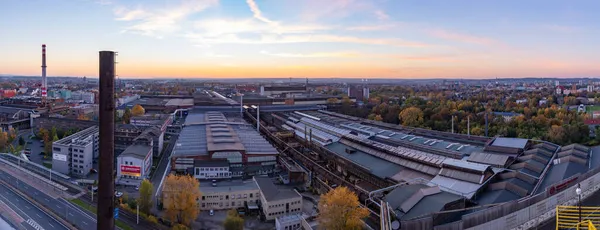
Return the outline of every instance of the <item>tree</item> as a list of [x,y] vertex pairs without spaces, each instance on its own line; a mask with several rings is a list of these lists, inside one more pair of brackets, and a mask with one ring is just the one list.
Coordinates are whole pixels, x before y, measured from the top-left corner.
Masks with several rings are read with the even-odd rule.
[[21,136],[20,135],[18,142],[18,144],[22,146],[25,145],[25,141],[23,137]]
[[190,229],[186,226],[181,224],[177,224],[175,225],[170,229],[173,230],[186,230]]
[[319,202],[319,207],[320,213],[318,220],[323,229],[341,230],[352,229],[361,229],[362,225],[361,220],[369,215],[369,211],[365,208],[361,208],[357,195],[352,192],[346,187],[340,186],[335,189],[330,191],[326,194],[322,195]]
[[140,211],[144,213],[149,214],[152,206],[152,197],[153,187],[152,183],[148,180],[144,179],[141,184],[140,188],[139,189],[139,195],[138,202]]
[[134,116],[141,116],[145,114],[145,110],[141,105],[137,104],[131,109],[131,115]]
[[563,127],[561,126],[553,125],[549,130],[548,135],[548,139],[552,142],[559,144],[563,144],[565,140],[565,131]]
[[72,134],[71,130],[66,130],[68,131],[65,131],[62,137],[63,138],[64,138],[71,135]]
[[422,110],[416,107],[410,107],[401,111],[399,115],[399,118],[404,126],[409,126],[416,127],[420,126],[423,122],[423,117],[424,115]]
[[49,137],[53,138],[53,137],[57,135],[57,131],[56,127],[52,127],[52,128],[49,134]]
[[171,222],[178,223],[188,226],[198,216],[199,210],[197,202],[201,195],[199,188],[199,181],[188,175],[170,175],[166,178],[163,190],[163,202],[165,206],[165,215]]
[[336,104],[340,101],[336,98],[332,97],[333,98],[328,98],[326,102],[328,103],[326,104]]
[[382,121],[383,119],[381,115],[376,115],[374,118],[375,121]]
[[8,140],[8,133],[6,132],[0,131],[0,150],[1,150],[7,147],[8,143],[9,143]]
[[227,216],[224,222],[224,226],[225,230],[243,230],[244,226],[244,219],[240,217],[236,210],[232,209],[228,211]]
[[90,120],[87,116],[83,114],[79,114],[77,118],[79,120]]
[[128,108],[126,108],[124,112],[122,117],[123,123],[128,124],[130,123],[130,119],[132,115],[131,110]]

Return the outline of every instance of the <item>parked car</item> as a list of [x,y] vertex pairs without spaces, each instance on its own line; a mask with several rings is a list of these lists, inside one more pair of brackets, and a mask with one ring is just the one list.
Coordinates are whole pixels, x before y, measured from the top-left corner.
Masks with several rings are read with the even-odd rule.
[[214,215],[214,211],[212,209],[209,211],[209,215],[212,216]]
[[115,191],[115,197],[118,198],[122,197],[123,196],[123,192]]
[[98,173],[98,171],[97,170],[92,168],[91,170],[90,168],[90,173]]

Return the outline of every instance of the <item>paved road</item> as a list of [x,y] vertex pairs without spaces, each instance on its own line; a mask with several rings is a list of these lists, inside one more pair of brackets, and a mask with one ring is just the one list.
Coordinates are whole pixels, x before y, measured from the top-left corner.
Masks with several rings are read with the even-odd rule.
[[154,189],[153,194],[155,195],[156,193],[161,180],[168,165],[169,159],[176,142],[178,138],[178,135],[171,135],[168,146],[167,146],[165,151],[164,151],[159,164],[156,170],[151,179]]
[[51,230],[68,229],[67,227],[63,225],[55,219],[31,203],[26,199],[15,193],[7,187],[0,183],[0,200],[13,210],[20,216],[25,220],[20,224],[27,229],[32,229],[36,230],[43,229]]
[[87,230],[96,230],[96,222],[95,218],[68,201],[62,198],[55,199],[40,191],[35,188],[30,186],[7,173],[0,171],[0,179],[10,184],[18,189],[41,204],[52,210],[55,213],[65,219],[69,222],[74,224],[76,227]]

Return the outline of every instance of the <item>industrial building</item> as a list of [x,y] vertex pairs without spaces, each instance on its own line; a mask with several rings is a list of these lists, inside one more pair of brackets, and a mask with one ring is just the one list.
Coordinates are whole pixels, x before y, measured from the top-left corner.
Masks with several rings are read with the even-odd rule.
[[[348,116],[334,112],[295,106],[282,107],[272,106],[261,106],[261,120],[269,126],[274,126],[282,133],[293,133],[296,141],[310,148],[309,153],[289,151],[295,162],[313,173],[320,173],[312,182],[312,186],[324,192],[340,183],[349,187],[358,194],[361,201],[370,203],[369,207],[378,210],[379,203],[386,202],[396,219],[402,223],[403,228],[434,226],[460,220],[464,214],[477,215],[463,209],[478,206],[486,207],[525,199],[532,196],[557,194],[563,192],[576,181],[578,176],[595,171],[600,167],[600,157],[592,154],[592,149],[579,145],[561,146],[544,141],[514,138],[471,136],[402,126]],[[249,115],[256,114],[250,108]],[[285,143],[293,142],[287,139]]]
[[194,174],[194,165],[198,161],[214,161],[227,160],[232,177],[238,177],[265,174],[272,172],[275,166],[279,152],[257,132],[254,126],[250,125],[243,120],[238,112],[192,111],[187,117],[185,123],[174,148],[171,157],[172,170],[181,173],[185,173]]
[[0,106],[0,130],[6,131],[12,129],[19,129],[23,130],[31,127],[31,122],[30,118],[36,118],[40,116],[35,110],[17,107]]
[[151,168],[153,159],[152,154],[152,145],[139,145],[135,144],[137,145],[132,145],[125,149],[117,158],[117,173],[116,184],[128,185],[132,185],[139,186],[144,178],[148,178]]
[[115,128],[115,155],[117,155],[124,151],[125,149],[134,144],[144,144],[149,146],[153,146],[153,155],[158,156],[162,151],[164,132],[161,132],[159,126],[138,126],[130,124],[118,124]]
[[93,160],[99,157],[99,130],[98,126],[93,126],[52,143],[52,169],[66,175],[71,175],[79,177],[84,177],[88,175],[93,166]]
[[282,97],[293,97],[297,95],[301,95],[307,93],[307,85],[271,85],[267,86],[260,86],[260,94],[261,96]]
[[278,188],[274,185],[271,178],[261,177],[254,177],[254,180],[259,188],[261,196],[259,206],[266,220],[274,220],[279,217],[289,216],[302,213],[302,196],[297,191],[289,189],[286,190]]
[[[146,112],[150,111],[167,112],[172,112],[178,109],[183,109],[192,108],[194,105],[194,100],[192,97],[188,97],[182,96],[183,97],[165,96],[143,96],[139,98],[122,104],[117,107],[117,110],[123,111],[127,108],[131,109],[134,106],[139,104],[144,108]],[[128,98],[122,102],[132,99]]]
[[200,210],[227,210],[241,208],[252,210],[257,210],[257,204],[260,198],[260,191],[255,182],[250,180],[246,181],[221,181],[217,182],[213,185],[210,183],[200,183],[200,190],[202,194],[201,199],[198,200]]

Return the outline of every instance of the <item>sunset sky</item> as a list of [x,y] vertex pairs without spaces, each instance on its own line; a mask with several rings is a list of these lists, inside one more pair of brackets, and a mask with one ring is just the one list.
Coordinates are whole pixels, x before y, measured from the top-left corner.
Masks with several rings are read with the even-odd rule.
[[0,0],[0,74],[37,75],[41,73],[41,44],[47,44],[48,76],[82,76],[95,77],[98,73],[98,50],[113,50],[119,52],[117,71],[122,78],[174,77],[185,78],[303,77],[338,78],[483,78],[508,77],[592,77],[600,75],[600,1],[508,0],[498,1],[476,0],[427,1],[407,0]]

